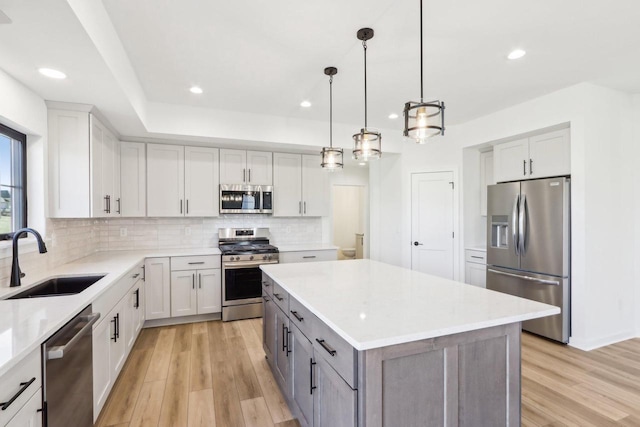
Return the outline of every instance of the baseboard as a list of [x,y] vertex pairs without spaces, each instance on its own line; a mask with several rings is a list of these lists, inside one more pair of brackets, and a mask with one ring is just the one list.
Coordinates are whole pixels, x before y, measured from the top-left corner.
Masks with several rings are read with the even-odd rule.
[[142,328],[148,328],[183,324],[201,322],[213,320],[221,320],[221,313],[213,313],[211,314],[197,315],[189,316],[175,317],[160,319],[146,320]]
[[568,345],[579,349],[585,351],[589,351],[606,346],[630,339],[635,338],[636,334],[632,330],[628,330],[620,333],[605,337],[594,339],[582,339],[571,337]]

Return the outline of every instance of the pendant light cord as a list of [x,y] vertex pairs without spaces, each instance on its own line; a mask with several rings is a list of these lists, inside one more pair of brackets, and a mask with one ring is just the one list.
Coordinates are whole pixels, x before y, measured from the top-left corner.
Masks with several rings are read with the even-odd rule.
[[363,44],[364,52],[364,90],[365,110],[364,108],[365,115],[364,126],[366,131],[368,126],[367,123],[367,57],[366,55],[367,51],[367,47],[366,40],[365,40],[361,43]]
[[421,95],[420,102],[422,103],[424,102],[423,89],[423,77],[424,73],[423,72],[423,2],[424,1],[420,0],[420,78],[421,92],[420,97]]
[[332,148],[332,89],[333,77],[331,74],[330,78],[329,83],[330,81],[330,148]]

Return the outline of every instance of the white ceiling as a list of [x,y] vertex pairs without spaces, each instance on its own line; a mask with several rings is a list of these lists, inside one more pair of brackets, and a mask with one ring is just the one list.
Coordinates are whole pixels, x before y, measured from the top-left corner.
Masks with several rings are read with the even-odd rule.
[[[237,0],[229,2],[200,0],[102,0],[148,100],[152,102],[316,120],[328,120],[328,79],[323,73],[324,66],[336,66],[340,70],[334,81],[334,120],[357,127],[363,124],[363,81],[362,46],[354,35],[359,28],[370,25],[377,33],[369,43],[369,126],[400,129],[402,120],[391,121],[387,117],[392,111],[401,115],[404,102],[419,96],[419,25],[417,0],[366,0],[303,2],[296,0]],[[593,0],[440,0],[425,0],[425,94],[428,99],[441,99],[447,103],[447,124],[459,123],[586,80],[629,92],[640,92],[640,2],[634,0],[597,1]],[[14,23],[0,26],[0,66],[47,99],[96,104],[123,134],[143,136],[144,129],[101,56],[64,0],[0,0],[0,7]],[[71,77],[63,83],[42,79],[35,71],[40,65],[61,68]],[[519,61],[507,61],[506,54],[514,48],[523,48],[529,53]],[[192,84],[204,88],[204,95],[196,96],[187,91]],[[298,105],[305,98],[314,104],[307,110]]]

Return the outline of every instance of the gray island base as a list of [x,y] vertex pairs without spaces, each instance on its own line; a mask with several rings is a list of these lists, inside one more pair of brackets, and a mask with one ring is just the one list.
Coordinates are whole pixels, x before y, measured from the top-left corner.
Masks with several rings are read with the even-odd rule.
[[[268,266],[263,268],[263,345],[269,365],[293,414],[303,426],[328,427],[399,427],[454,426],[492,427],[520,425],[520,334],[522,320],[556,314],[559,308],[453,282],[368,260],[305,264]],[[448,318],[427,322],[429,309],[434,317],[443,303],[451,298],[459,299],[459,307]],[[401,314],[388,307],[393,302],[403,302]],[[378,295],[380,290],[394,288],[394,297]],[[433,298],[437,294],[440,299],[431,306],[419,298]],[[330,301],[326,294],[339,291],[343,296]],[[397,320],[390,329],[378,322],[393,321]],[[465,327],[457,324],[461,316],[468,321]],[[352,317],[348,312],[349,307],[355,310]],[[486,310],[491,304],[495,304],[494,310]],[[365,305],[369,312],[360,312]]]

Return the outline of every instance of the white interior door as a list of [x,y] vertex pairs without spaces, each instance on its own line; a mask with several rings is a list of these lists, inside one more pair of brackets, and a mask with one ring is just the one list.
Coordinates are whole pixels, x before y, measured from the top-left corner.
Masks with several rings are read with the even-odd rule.
[[426,273],[446,278],[453,279],[454,275],[454,211],[453,172],[435,172],[412,174],[412,269]]

